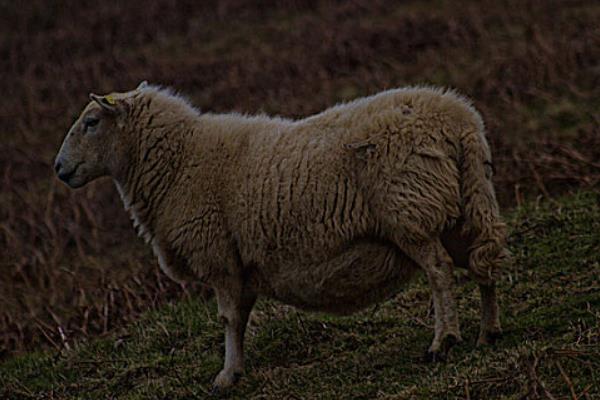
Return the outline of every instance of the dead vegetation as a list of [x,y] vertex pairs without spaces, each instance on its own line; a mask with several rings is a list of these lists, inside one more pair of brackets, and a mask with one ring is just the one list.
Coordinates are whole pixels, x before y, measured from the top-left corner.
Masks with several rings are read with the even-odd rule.
[[462,2],[460,7],[450,1],[392,3],[384,1],[357,0],[349,2],[296,0],[258,2],[238,0],[200,2],[159,0],[143,2],[32,1],[21,4],[6,2],[0,4],[0,94],[0,250],[0,356],[44,344],[59,348],[76,336],[102,334],[148,308],[182,295],[180,288],[159,273],[154,259],[135,237],[112,185],[105,181],[76,192],[67,191],[54,179],[50,165],[64,133],[87,99],[87,93],[133,88],[144,79],[173,86],[191,97],[204,111],[268,112],[291,117],[306,116],[335,103],[391,87],[419,83],[452,86],[472,98],[486,120],[495,157],[496,182],[503,207],[522,203],[526,197],[551,196],[577,188],[596,189],[600,180],[600,27],[600,8],[595,2],[526,0]]

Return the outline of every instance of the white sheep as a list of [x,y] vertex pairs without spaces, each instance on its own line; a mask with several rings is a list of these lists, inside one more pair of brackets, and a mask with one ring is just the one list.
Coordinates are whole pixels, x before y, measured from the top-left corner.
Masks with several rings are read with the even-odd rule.
[[54,165],[60,179],[75,189],[100,176],[112,177],[140,235],[151,244],[164,272],[175,280],[201,280],[215,289],[220,317],[225,325],[225,363],[214,382],[216,389],[232,385],[243,369],[243,338],[248,316],[259,294],[305,309],[347,314],[396,294],[418,268],[425,272],[433,293],[436,332],[428,351],[431,359],[439,358],[453,341],[461,340],[452,284],[453,265],[467,268],[481,289],[482,315],[479,343],[484,343],[501,332],[494,283],[505,257],[505,226],[501,221],[490,175],[491,158],[481,118],[465,99],[446,89],[408,88],[391,90],[334,107],[316,115],[296,121],[260,116],[200,113],[186,101],[167,90],[143,83],[134,91],[103,96],[94,95],[65,138]]

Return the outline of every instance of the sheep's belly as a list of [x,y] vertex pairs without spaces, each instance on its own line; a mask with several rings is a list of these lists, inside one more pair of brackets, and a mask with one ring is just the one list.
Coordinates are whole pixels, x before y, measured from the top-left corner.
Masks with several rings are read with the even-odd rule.
[[327,261],[310,265],[298,265],[292,264],[280,267],[276,273],[266,282],[267,294],[285,303],[309,310],[345,314],[361,309],[371,304],[385,300],[396,294],[412,276],[417,266],[401,252],[390,244],[362,240],[352,244],[336,256]]

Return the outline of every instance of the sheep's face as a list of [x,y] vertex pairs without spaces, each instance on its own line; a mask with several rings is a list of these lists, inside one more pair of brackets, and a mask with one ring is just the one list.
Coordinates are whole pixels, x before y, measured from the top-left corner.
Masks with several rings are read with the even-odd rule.
[[56,158],[54,168],[59,178],[72,188],[78,188],[95,179],[104,176],[117,174],[125,157],[124,153],[126,146],[125,139],[121,128],[125,103],[118,95],[99,96],[90,94],[91,101],[86,107],[68,132],[65,138]]

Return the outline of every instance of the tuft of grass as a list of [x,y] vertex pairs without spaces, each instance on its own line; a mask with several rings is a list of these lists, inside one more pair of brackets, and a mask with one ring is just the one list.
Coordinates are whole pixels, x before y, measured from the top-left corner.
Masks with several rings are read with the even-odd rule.
[[[244,399],[317,398],[476,399],[567,398],[593,399],[600,395],[600,194],[586,192],[549,202],[528,203],[508,216],[511,227],[510,245],[515,261],[506,271],[499,287],[504,335],[494,346],[475,348],[479,314],[476,284],[459,281],[457,290],[464,341],[452,350],[447,363],[426,364],[422,356],[432,336],[429,290],[423,278],[419,278],[392,300],[350,317],[337,317],[305,313],[269,300],[261,300],[252,314],[246,341],[246,375],[225,397]],[[46,398],[61,399],[183,399],[208,397],[212,380],[221,367],[224,349],[222,329],[217,320],[215,302],[189,298],[146,313],[136,322],[109,336],[55,352],[35,352],[13,358],[0,365],[0,397],[12,399]]]

